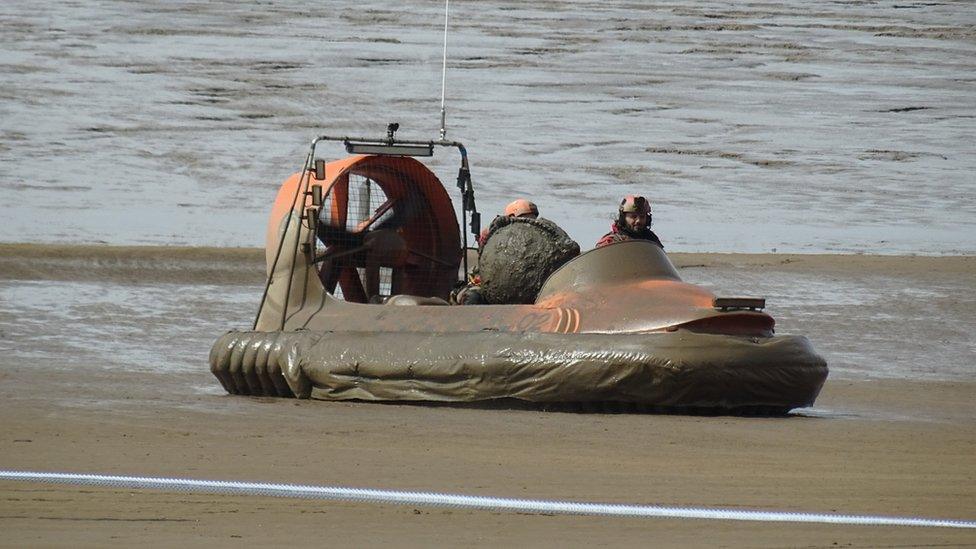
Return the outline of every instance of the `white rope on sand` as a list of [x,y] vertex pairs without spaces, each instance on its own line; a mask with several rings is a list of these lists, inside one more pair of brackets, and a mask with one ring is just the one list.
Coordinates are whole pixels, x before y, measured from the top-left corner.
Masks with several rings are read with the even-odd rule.
[[196,492],[237,495],[282,497],[460,508],[500,510],[527,512],[630,517],[687,518],[722,520],[888,526],[913,526],[976,529],[976,521],[912,517],[853,515],[661,506],[518,499],[438,493],[322,486],[167,478],[0,470],[0,480],[21,481],[184,492]]

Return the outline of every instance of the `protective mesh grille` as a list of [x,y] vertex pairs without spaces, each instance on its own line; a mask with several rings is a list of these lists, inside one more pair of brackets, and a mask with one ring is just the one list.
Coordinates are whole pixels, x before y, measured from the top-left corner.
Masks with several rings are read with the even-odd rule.
[[405,294],[446,298],[456,280],[460,258],[459,229],[452,202],[438,179],[420,163],[411,158],[368,157],[337,177],[327,174],[336,179],[324,198],[318,233],[317,251],[319,275],[327,291],[347,301],[377,303],[392,295]]

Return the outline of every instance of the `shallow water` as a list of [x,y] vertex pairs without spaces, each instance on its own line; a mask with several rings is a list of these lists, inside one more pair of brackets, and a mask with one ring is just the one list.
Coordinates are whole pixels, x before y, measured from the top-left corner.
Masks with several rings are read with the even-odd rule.
[[44,368],[96,367],[113,370],[171,373],[205,370],[210,348],[217,337],[229,329],[249,329],[261,295],[261,286],[192,284],[186,285],[165,283],[140,284],[58,281],[2,281],[0,287],[0,342],[4,356],[3,363],[9,366],[29,364]]
[[[249,329],[261,295],[261,284],[163,283],[130,283],[119,281],[0,280],[0,368],[30,366],[51,369],[98,368],[122,372],[184,373],[205,372],[212,342],[229,329]],[[805,334],[829,363],[831,379],[892,379],[976,381],[972,362],[976,346],[970,334],[976,332],[976,320],[971,313],[976,303],[969,277],[934,279],[922,289],[902,279],[883,275],[829,276],[736,268],[685,268],[680,270],[684,280],[710,288],[719,295],[765,295],[768,312],[777,319],[777,334]],[[212,385],[195,386],[192,391],[221,394],[215,379]]]
[[[976,11],[969,2],[927,3],[876,1],[811,5],[805,1],[733,5],[709,2],[491,2],[453,2],[447,92],[448,136],[468,145],[480,209],[489,217],[514,196],[528,195],[586,247],[602,233],[620,195],[634,191],[652,197],[656,229],[671,251],[976,254]],[[0,5],[0,217],[0,241],[261,246],[268,209],[280,180],[299,168],[311,137],[320,134],[382,135],[387,121],[400,121],[402,138],[435,138],[438,131],[443,3],[334,2],[320,7],[296,1],[254,5],[231,2],[14,2]],[[458,159],[445,153],[433,163],[442,180],[452,181]]]
[[706,286],[719,295],[761,295],[767,298],[767,312],[777,319],[776,332],[782,334],[801,334],[807,336],[829,364],[831,379],[875,379],[894,378],[924,380],[975,380],[976,374],[972,360],[976,353],[976,343],[971,336],[976,330],[976,317],[971,314],[976,302],[970,279],[945,280],[934,276],[925,287],[917,287],[904,279],[880,274],[829,277],[763,269],[759,270],[736,269],[730,270],[685,268],[680,271],[686,281]]

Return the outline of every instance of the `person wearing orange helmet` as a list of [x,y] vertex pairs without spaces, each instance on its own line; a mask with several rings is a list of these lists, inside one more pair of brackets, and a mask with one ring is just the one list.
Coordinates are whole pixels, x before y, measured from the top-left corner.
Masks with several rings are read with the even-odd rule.
[[539,211],[536,205],[531,201],[524,199],[517,199],[507,205],[505,209],[504,215],[508,217],[526,217],[534,219],[538,218],[539,214]]
[[[537,219],[539,215],[538,207],[531,201],[524,199],[516,199],[508,204],[505,208],[504,213],[504,217],[523,217],[533,219]],[[487,239],[491,227],[490,225],[481,231],[478,239],[479,247],[483,247]]]
[[618,211],[618,217],[611,225],[611,231],[602,237],[596,244],[597,248],[618,242],[635,239],[651,241],[663,249],[663,245],[655,233],[650,230],[652,219],[650,203],[644,196],[628,195],[621,201]]
[[[468,275],[467,280],[459,283],[457,287],[452,291],[451,302],[463,305],[482,304],[486,303],[481,293],[480,286],[481,282],[477,266]],[[517,217],[537,219],[539,215],[538,207],[531,201],[524,199],[516,199],[506,206],[503,215],[497,217]],[[484,248],[490,234],[493,225],[491,224],[480,232],[478,239],[479,248]]]

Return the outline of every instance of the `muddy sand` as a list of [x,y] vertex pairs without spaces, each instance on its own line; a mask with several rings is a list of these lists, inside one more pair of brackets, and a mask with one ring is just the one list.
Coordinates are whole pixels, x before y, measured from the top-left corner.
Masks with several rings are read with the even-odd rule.
[[[769,304],[782,332],[807,333],[834,369],[815,407],[784,418],[697,417],[664,415],[569,413],[396,404],[339,403],[225,396],[206,368],[208,346],[224,330],[248,324],[260,293],[260,250],[228,250],[0,245],[0,468],[336,485],[543,499],[976,519],[976,375],[973,371],[973,306],[976,302],[974,258],[673,254],[685,279],[727,290],[751,287],[758,295],[779,295]],[[839,546],[970,546],[976,544],[976,531],[956,529],[588,517],[77,487],[3,481],[0,485],[0,546],[194,545],[211,547],[262,544],[370,546],[492,545],[567,546],[611,545],[800,547]],[[57,299],[42,299],[48,288]]]

